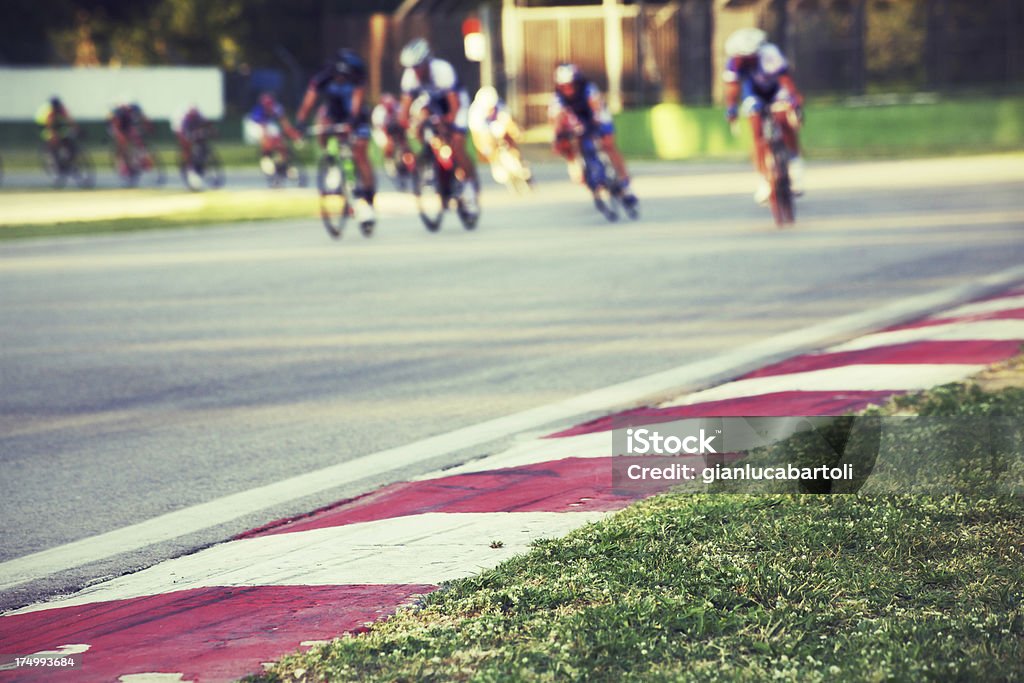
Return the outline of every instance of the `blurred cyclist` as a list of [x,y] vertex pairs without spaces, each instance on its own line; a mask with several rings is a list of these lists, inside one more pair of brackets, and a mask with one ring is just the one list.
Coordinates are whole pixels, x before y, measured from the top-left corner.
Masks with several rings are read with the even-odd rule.
[[409,168],[414,164],[407,138],[399,120],[400,119],[399,102],[392,94],[386,92],[381,94],[380,102],[373,109],[371,114],[372,132],[375,142],[381,150],[385,159],[391,158],[395,151],[396,144],[401,150],[403,160]]
[[248,114],[244,123],[249,135],[254,138],[258,138],[262,156],[271,156],[276,152],[287,165],[290,151],[282,137],[282,130],[293,142],[301,137],[297,130],[291,124],[283,107],[270,92],[265,92],[260,95],[257,103]]
[[[368,154],[368,144],[370,136],[366,90],[367,67],[362,58],[350,49],[340,49],[332,60],[311,79],[296,117],[299,125],[303,126],[320,97],[324,98],[324,105],[318,117],[318,125],[330,127],[341,126],[353,135],[352,150],[355,164],[360,181],[356,190],[356,219],[361,224],[372,224],[376,221],[373,207],[376,191],[374,174]],[[326,148],[328,136],[320,135],[320,146]],[[330,133],[340,139],[346,135],[344,131]]]
[[504,141],[511,149],[518,150],[516,140],[519,136],[520,130],[495,89],[489,85],[479,89],[469,109],[468,123],[474,145],[481,160],[491,162],[499,142]]
[[466,151],[466,135],[468,128],[469,99],[452,65],[447,61],[433,57],[429,44],[419,37],[404,46],[400,56],[401,66],[405,68],[401,81],[402,94],[399,121],[403,128],[408,128],[414,101],[423,97],[425,114],[439,117],[448,130],[455,163],[463,178],[470,181],[464,184],[462,200],[469,213],[477,213],[480,188],[474,163]]
[[[777,46],[767,41],[767,33],[757,28],[745,28],[735,32],[727,39],[725,47],[728,60],[723,78],[726,84],[725,93],[728,121],[732,124],[741,113],[749,118],[755,144],[754,161],[759,177],[755,198],[759,203],[767,202],[772,192],[766,176],[765,143],[763,136],[762,116],[767,112],[771,115],[771,105],[778,102],[791,104],[799,121],[803,99],[789,73],[788,62]],[[802,194],[804,181],[804,165],[801,157],[797,127],[784,112],[776,117],[782,127],[784,143],[793,156],[789,166],[793,193],[797,195]]]
[[[144,147],[143,132],[152,130],[152,124],[138,104],[123,98],[114,107],[108,116],[108,129],[115,142],[117,154],[122,164],[128,157],[128,153],[131,146]],[[142,160],[143,168],[148,169],[152,167],[152,160],[146,155]]]
[[574,181],[582,181],[582,171],[576,157],[576,140],[583,135],[596,135],[603,151],[607,154],[618,177],[623,203],[628,207],[634,207],[638,201],[630,188],[630,180],[625,162],[615,142],[613,121],[597,87],[584,77],[576,65],[568,63],[558,65],[554,73],[555,91],[549,110],[549,118],[554,128],[555,135],[554,148],[569,164],[569,172]]
[[36,115],[36,122],[42,127],[41,136],[47,146],[49,153],[60,165],[63,155],[58,153],[63,145],[69,151],[73,150],[74,140],[79,131],[79,126],[72,117],[59,97],[54,96],[40,107]]
[[188,168],[192,165],[192,153],[194,144],[199,137],[209,132],[212,127],[212,123],[206,119],[195,105],[190,105],[170,119],[171,130],[175,133],[180,147],[183,161]]
[[[479,159],[491,165],[492,174],[497,182],[503,183],[508,181],[508,172],[498,162],[497,152],[502,144],[517,157],[521,157],[516,140],[519,136],[520,130],[493,86],[484,86],[478,90],[469,108],[468,125]],[[529,180],[530,172],[523,163],[524,179]]]

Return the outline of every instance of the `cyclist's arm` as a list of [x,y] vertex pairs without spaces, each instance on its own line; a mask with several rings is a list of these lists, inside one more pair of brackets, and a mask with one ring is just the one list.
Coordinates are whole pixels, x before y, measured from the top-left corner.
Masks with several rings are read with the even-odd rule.
[[779,83],[784,89],[788,90],[797,106],[802,108],[803,104],[803,97],[798,89],[792,76],[788,73],[784,73],[779,76]]
[[316,88],[311,84],[307,89],[304,95],[296,116],[297,123],[301,125],[305,122],[316,103],[318,98],[318,94]]
[[365,100],[365,86],[359,86],[354,89],[352,95],[350,116],[353,122],[359,119]]
[[739,81],[726,81],[724,92],[728,118],[732,121],[738,114],[738,106],[741,89]]
[[603,98],[595,86],[588,95],[588,104],[593,114],[595,122],[599,120],[605,110]]
[[[291,123],[286,115],[282,114],[279,118],[281,124],[281,128],[287,136],[293,140],[296,140],[302,136]],[[264,132],[266,129],[264,125]]]

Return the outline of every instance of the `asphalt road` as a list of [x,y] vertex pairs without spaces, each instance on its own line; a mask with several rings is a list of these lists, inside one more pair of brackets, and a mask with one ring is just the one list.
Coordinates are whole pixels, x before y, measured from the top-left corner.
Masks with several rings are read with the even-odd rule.
[[[808,194],[798,204],[798,227],[779,232],[752,199],[752,174],[738,165],[639,164],[634,171],[644,216],[638,222],[610,225],[593,210],[584,192],[549,167],[534,197],[518,199],[494,189],[483,197],[484,214],[477,232],[463,231],[452,216],[438,235],[424,231],[405,197],[384,197],[378,233],[368,241],[354,233],[332,243],[314,219],[203,229],[0,243],[0,520],[0,562],[395,446],[721,353],[778,334],[951,285],[1024,263],[1024,162],[1013,156],[809,167]],[[186,538],[71,570],[0,594],[2,609],[211,543],[284,515],[294,514],[485,452],[481,450],[422,465],[422,471],[394,472],[261,512]]]

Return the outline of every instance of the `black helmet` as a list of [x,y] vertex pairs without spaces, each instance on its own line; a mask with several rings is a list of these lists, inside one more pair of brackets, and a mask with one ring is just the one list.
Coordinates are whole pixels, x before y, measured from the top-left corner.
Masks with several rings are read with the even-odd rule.
[[336,73],[351,79],[360,79],[366,74],[366,65],[362,58],[352,50],[347,48],[339,49],[335,56],[334,65]]

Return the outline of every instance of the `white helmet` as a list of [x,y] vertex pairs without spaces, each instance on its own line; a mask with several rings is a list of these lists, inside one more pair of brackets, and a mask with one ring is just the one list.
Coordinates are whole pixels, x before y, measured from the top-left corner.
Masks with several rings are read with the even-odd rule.
[[409,68],[416,67],[428,61],[431,57],[431,51],[429,45],[425,39],[421,38],[416,38],[407,44],[402,50],[400,56],[400,63],[402,67]]
[[479,89],[476,94],[474,100],[482,107],[486,109],[491,109],[498,105],[499,96],[495,88],[491,86],[484,86]]
[[754,55],[767,41],[767,35],[763,30],[755,28],[745,28],[736,31],[730,35],[725,44],[725,50],[727,57],[745,57]]

